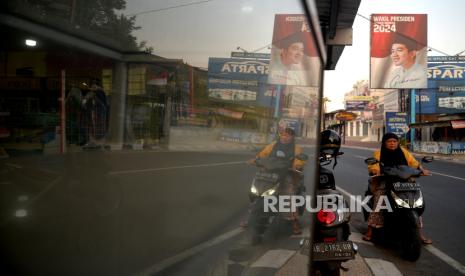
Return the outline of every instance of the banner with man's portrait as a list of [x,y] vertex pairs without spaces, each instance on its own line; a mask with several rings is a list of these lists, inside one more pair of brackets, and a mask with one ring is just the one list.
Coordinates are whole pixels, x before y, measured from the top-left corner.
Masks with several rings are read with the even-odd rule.
[[315,45],[311,35],[307,19],[305,15],[301,14],[277,14],[275,17],[268,81],[269,84],[282,85],[311,86],[318,86],[319,81],[320,63]]
[[373,14],[371,17],[371,39],[370,62],[370,87],[373,89],[385,88],[389,89],[404,88],[416,89],[423,88],[427,88],[427,14]]

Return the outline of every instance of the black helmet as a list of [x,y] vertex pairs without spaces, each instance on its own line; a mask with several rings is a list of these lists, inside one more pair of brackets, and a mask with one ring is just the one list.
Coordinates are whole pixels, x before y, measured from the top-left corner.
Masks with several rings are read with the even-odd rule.
[[320,152],[330,154],[337,154],[341,146],[341,138],[340,136],[336,131],[327,129],[327,130],[322,131],[320,135],[321,136],[320,145]]

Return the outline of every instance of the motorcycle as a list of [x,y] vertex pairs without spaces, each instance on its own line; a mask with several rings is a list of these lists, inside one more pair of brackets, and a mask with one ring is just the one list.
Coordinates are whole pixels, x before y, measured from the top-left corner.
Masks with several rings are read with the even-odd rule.
[[332,198],[332,202],[336,204],[337,210],[324,209],[324,205],[316,214],[315,227],[314,233],[312,254],[313,258],[313,275],[340,275],[341,269],[346,270],[342,265],[343,262],[354,258],[358,248],[356,244],[348,240],[350,235],[350,229],[349,227],[350,215],[347,202],[343,199],[341,192],[337,191],[333,171],[325,167],[334,161],[333,170],[337,163],[337,157],[344,152],[335,152],[327,153],[323,151],[319,157],[319,182],[316,196],[323,200]]
[[[249,198],[252,204],[249,217],[248,226],[248,234],[251,244],[255,244],[260,243],[267,228],[272,224],[275,219],[280,217],[278,212],[265,212],[264,207],[265,201],[265,197],[270,196],[275,196],[278,198],[285,183],[291,183],[291,181],[296,181],[299,183],[297,190],[297,195],[304,195],[305,189],[303,182],[303,172],[291,168],[292,162],[294,158],[304,161],[309,157],[303,153],[293,158],[269,157],[256,159],[255,164],[259,169],[252,182],[249,194]],[[304,212],[304,206],[298,208],[299,215]]]
[[[384,232],[387,236],[387,240],[400,244],[402,255],[405,259],[413,262],[419,259],[421,252],[421,243],[419,230],[420,218],[425,209],[425,201],[421,189],[421,185],[415,180],[423,175],[421,170],[412,168],[406,165],[402,165],[391,167],[383,166],[383,164],[374,158],[366,158],[365,163],[369,165],[380,163],[381,176],[371,176],[371,181],[375,181],[384,182],[385,188],[385,194],[392,210],[387,211],[383,209],[384,221]],[[428,163],[433,161],[433,157],[424,157],[421,163]],[[372,198],[368,205],[373,211],[376,207]],[[371,195],[370,187],[369,183],[366,195]],[[364,210],[365,221],[369,214]],[[377,232],[374,233],[373,241],[377,240],[376,236]]]

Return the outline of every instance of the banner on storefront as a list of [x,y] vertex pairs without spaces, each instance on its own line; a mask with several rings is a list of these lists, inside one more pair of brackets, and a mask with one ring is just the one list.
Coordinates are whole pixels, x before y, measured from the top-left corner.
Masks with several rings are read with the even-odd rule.
[[465,112],[465,92],[455,92],[453,93],[446,93],[442,94],[438,93],[437,95],[438,99],[437,108],[437,113],[461,113]]
[[371,19],[370,84],[371,88],[409,88],[414,89],[423,88],[427,88],[427,14],[372,14]]
[[276,14],[275,18],[272,42],[270,66],[270,71],[268,79],[269,84],[279,85],[318,86],[319,80],[320,63],[314,42],[310,33],[308,22],[304,14]]

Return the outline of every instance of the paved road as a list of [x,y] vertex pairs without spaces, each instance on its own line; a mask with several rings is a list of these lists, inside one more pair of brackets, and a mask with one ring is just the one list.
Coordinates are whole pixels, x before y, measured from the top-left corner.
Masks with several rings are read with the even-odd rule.
[[[463,266],[465,262],[465,238],[462,231],[465,226],[465,202],[462,198],[465,194],[465,165],[451,162],[435,161],[425,166],[433,172],[433,176],[420,178],[426,203],[426,209],[424,215],[424,233],[434,241],[433,246],[455,260]],[[375,247],[369,244],[362,244],[362,256],[367,257],[377,257],[393,261],[404,275],[461,275],[458,271],[427,250],[423,250],[421,259],[414,264],[400,260],[397,256],[395,251],[385,248]],[[363,161],[365,157],[370,157],[372,150],[366,150],[343,148],[345,153],[340,159],[336,172],[336,181],[341,188],[354,195],[363,195],[367,185],[367,173],[366,166]],[[362,233],[367,229],[360,214],[354,214],[351,225]]]
[[112,153],[90,152],[70,155],[65,158],[42,157],[10,159],[2,164],[2,182],[0,194],[2,198],[0,217],[1,268],[6,272],[31,275],[130,275],[211,237],[222,231],[231,219],[237,221],[247,208],[248,203],[247,192],[254,169],[243,162],[253,156],[253,152],[222,154],[214,153],[150,152],[128,152]]
[[[217,273],[239,271],[251,260],[276,247],[284,254],[297,248],[299,237],[290,237],[290,228],[279,229],[278,238],[255,248],[244,246],[243,234],[236,226],[246,212],[248,204],[247,193],[255,168],[242,163],[253,156],[253,152],[239,151],[226,153],[170,152],[124,152],[92,152],[69,155],[65,157],[31,157],[6,160],[1,164],[0,197],[0,274],[41,275],[130,275],[140,272],[154,272],[163,260],[173,261],[163,263],[167,268],[159,275],[206,275],[213,271]],[[463,165],[438,161],[429,165],[435,176],[421,179],[428,206],[425,215],[425,233],[434,240],[434,246],[463,266],[465,259],[463,250],[465,238],[461,234],[465,219],[462,213],[465,203],[461,198],[465,191],[465,172]],[[420,260],[413,264],[400,260],[394,250],[360,242],[360,255],[376,262],[383,259],[392,263],[404,275],[459,275],[456,269],[426,249]],[[345,153],[336,169],[336,181],[340,187],[352,194],[363,194],[366,184],[366,168],[362,159],[371,153],[364,150],[344,149]],[[354,214],[351,225],[355,232],[364,232],[366,228],[360,214]],[[354,233],[353,238],[360,240],[360,234]],[[169,259],[184,255],[194,257]],[[226,271],[224,264],[227,259]]]

